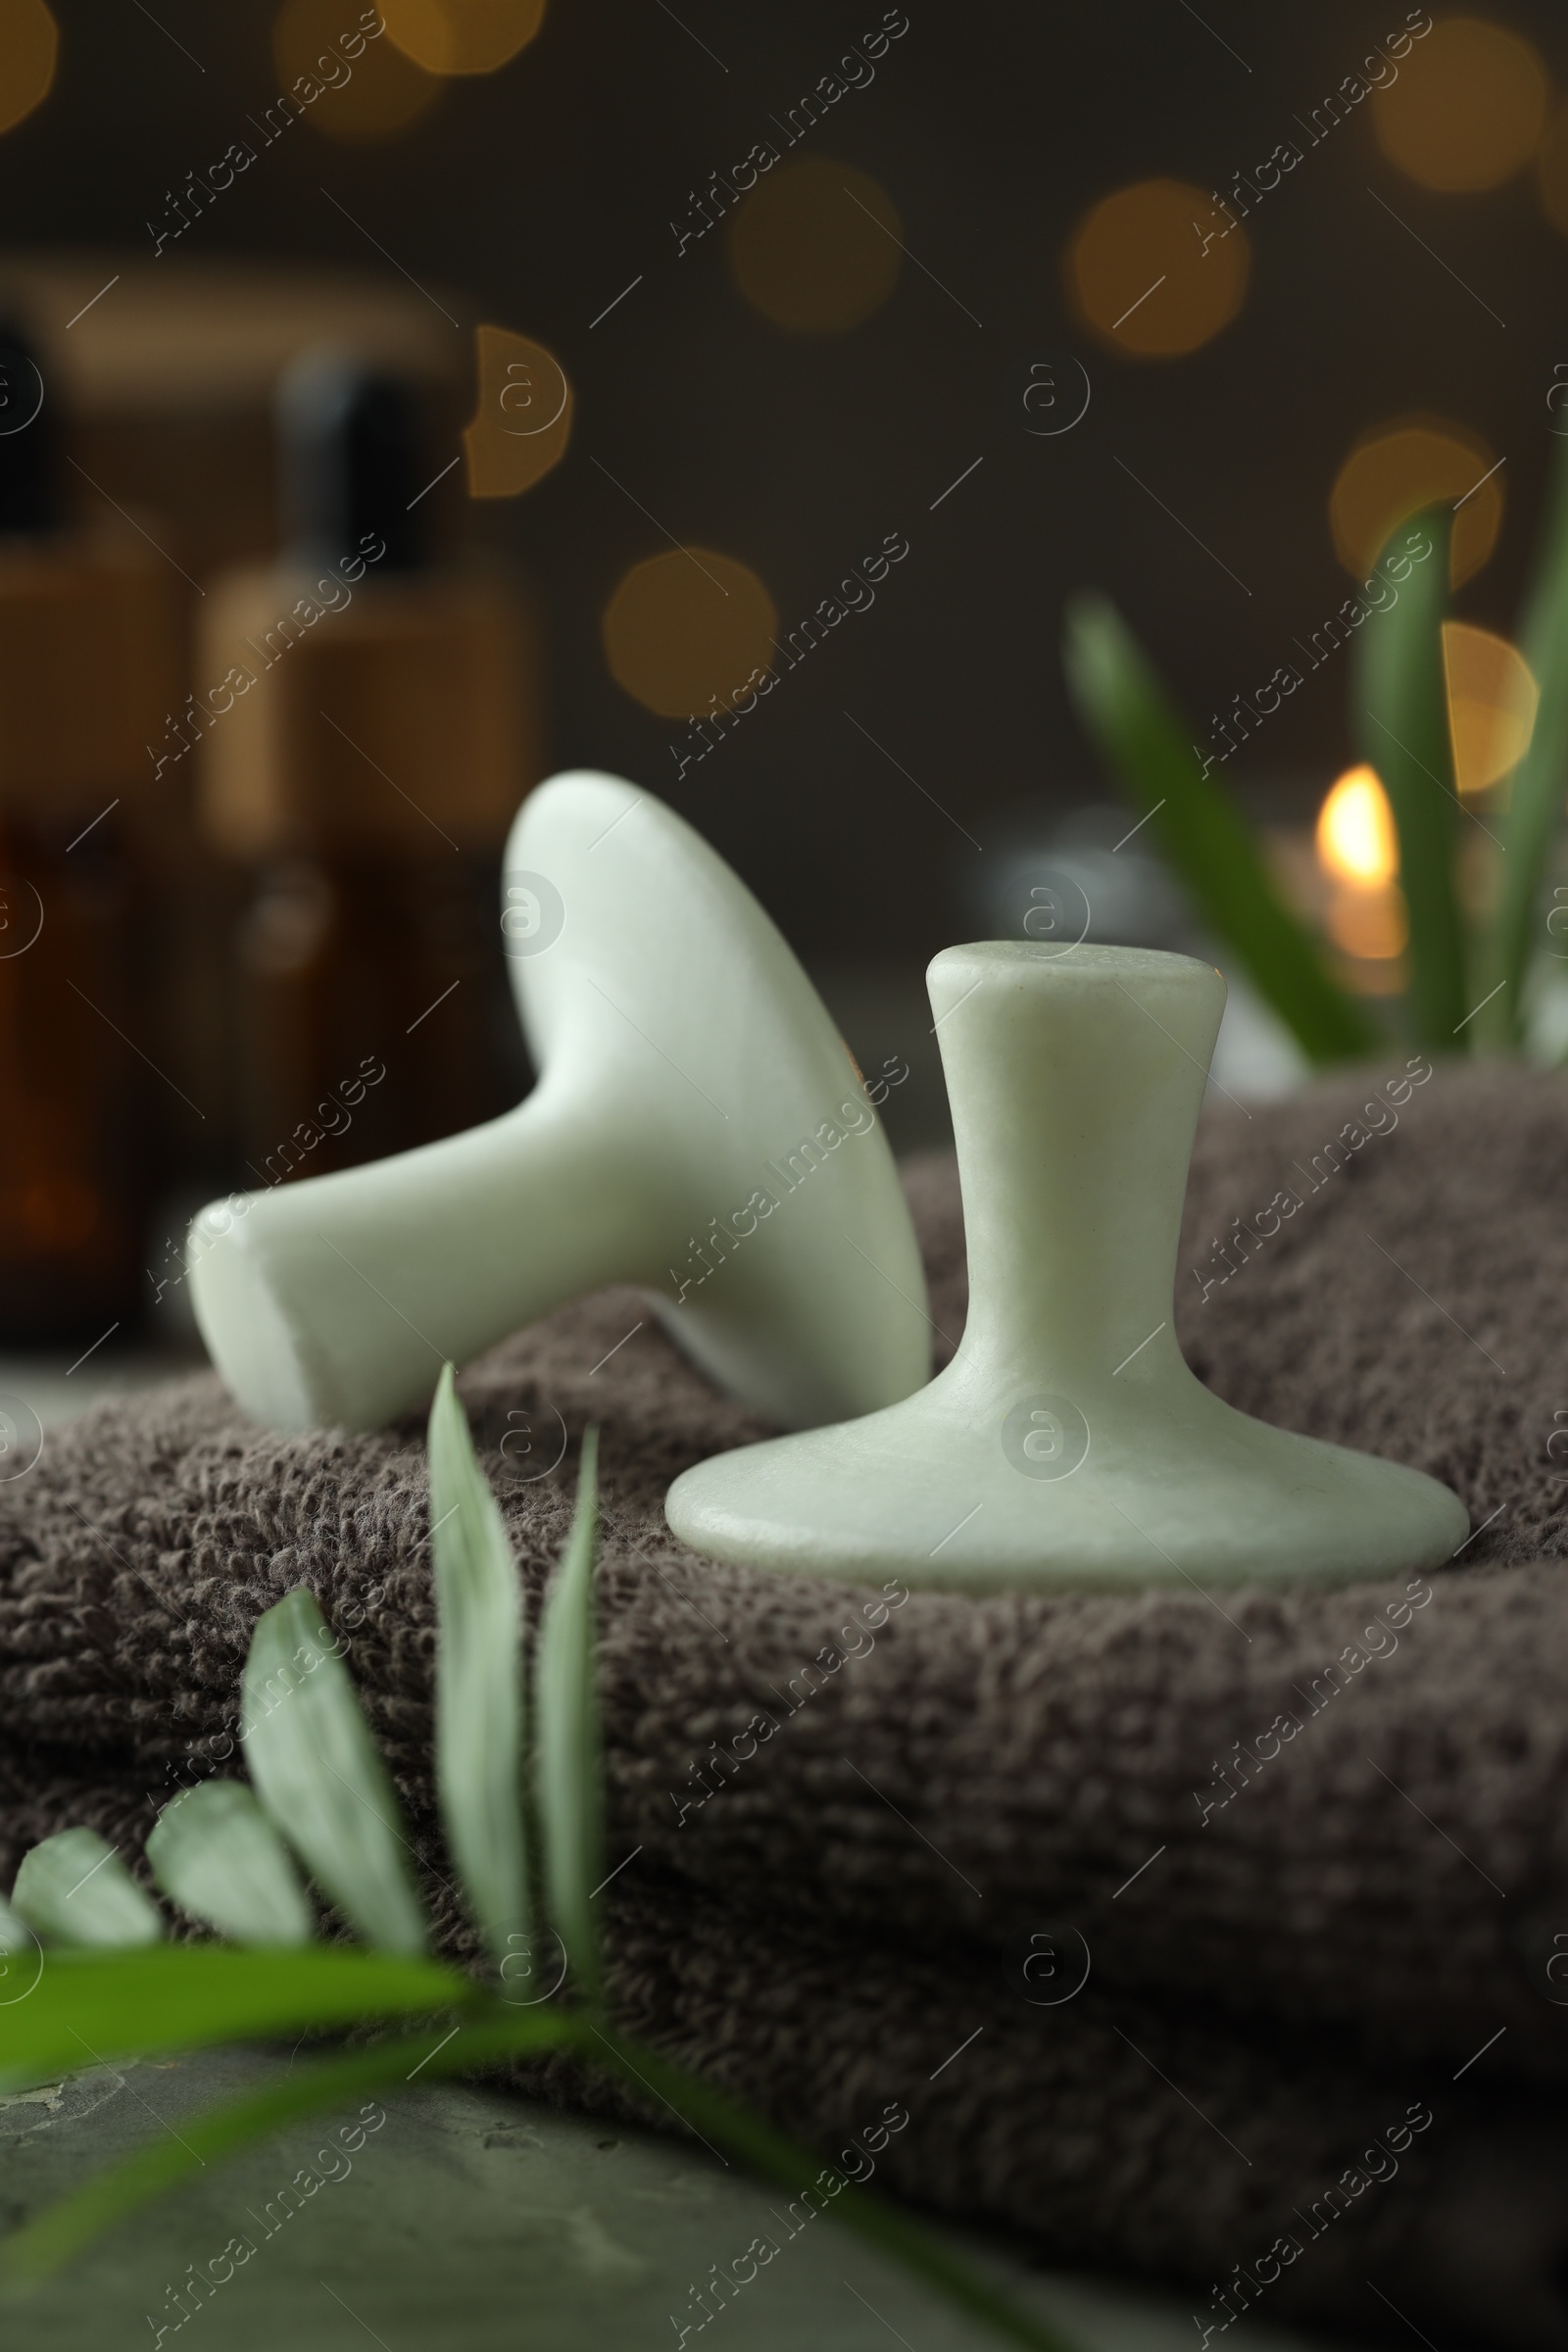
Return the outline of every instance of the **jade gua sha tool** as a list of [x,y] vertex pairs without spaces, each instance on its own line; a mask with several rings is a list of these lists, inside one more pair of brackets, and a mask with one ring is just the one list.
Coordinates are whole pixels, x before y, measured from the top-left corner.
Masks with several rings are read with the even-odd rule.
[[1464,1540],[1469,1516],[1449,1490],[1413,1470],[1271,1427],[1228,1407],[1190,1372],[1172,1331],[1173,1283],[1188,1161],[1226,990],[1217,970],[1183,956],[1085,944],[1068,950],[1014,942],[950,948],[927,974],[952,1102],[972,1286],[968,1322],[954,1361],[918,1394],[859,1420],[731,1451],[684,1472],[666,1496],[668,1524],[693,1548],[721,1560],[874,1582],[893,1572],[911,1584],[945,1590],[1200,1588],[1284,1582],[1341,1583],[1439,1564]]
[[193,1222],[187,1250],[196,1319],[215,1362],[242,1407],[272,1427],[375,1427],[422,1402],[447,1358],[459,1363],[567,1299],[615,1281],[648,1287],[652,1312],[710,1378],[772,1420],[792,1428],[862,1413],[911,1393],[930,1373],[924,1272],[892,1157],[842,1039],[777,929],[714,851],[657,799],[610,776],[575,772],[537,787],[514,823],[505,857],[503,931],[517,1005],[541,1078],[518,1108],[470,1132],[377,1162],[208,1205]]

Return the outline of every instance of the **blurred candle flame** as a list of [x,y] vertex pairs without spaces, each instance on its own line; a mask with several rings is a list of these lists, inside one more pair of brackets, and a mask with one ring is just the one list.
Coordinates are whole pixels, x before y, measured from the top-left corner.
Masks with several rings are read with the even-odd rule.
[[1397,839],[1386,792],[1375,770],[1364,762],[1349,769],[1333,784],[1319,811],[1315,840],[1321,862],[1334,878],[1363,889],[1386,886],[1396,878],[1398,867]]
[[1392,810],[1380,778],[1369,764],[1361,763],[1348,770],[1333,784],[1320,809],[1316,829],[1317,858],[1334,885],[1327,909],[1327,925],[1332,942],[1347,956],[1359,960],[1385,961],[1400,956],[1408,940],[1408,921],[1402,893],[1397,886],[1398,845]]

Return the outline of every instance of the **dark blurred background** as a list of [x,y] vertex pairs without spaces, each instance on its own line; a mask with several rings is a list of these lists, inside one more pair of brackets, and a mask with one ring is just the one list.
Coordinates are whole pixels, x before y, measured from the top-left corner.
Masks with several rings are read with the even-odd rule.
[[[1502,56],[1495,185],[1435,186],[1389,153],[1372,97],[1312,138],[1313,111],[1422,11],[1330,0],[1307,12],[1153,0],[1082,8],[712,7],[710,0],[551,0],[535,36],[495,72],[432,76],[376,35],[346,81],[267,145],[260,126],[300,53],[360,22],[355,0],[205,8],[190,0],[53,0],[59,49],[49,93],[0,138],[0,186],[13,282],[39,334],[82,510],[107,497],[152,536],[187,616],[225,564],[266,562],[278,542],[270,406],[279,354],[357,331],[409,359],[429,388],[429,472],[450,466],[476,402],[474,327],[489,323],[543,345],[571,386],[570,439],[544,477],[514,496],[472,499],[460,463],[430,497],[444,536],[504,554],[531,597],[533,770],[603,765],[660,792],[733,861],[819,979],[863,1065],[903,1054],[913,1074],[886,1105],[896,1142],[938,1135],[944,1114],[919,972],[954,938],[1017,927],[1007,859],[1106,790],[1066,700],[1058,655],[1064,600],[1086,584],[1113,595],[1206,737],[1209,716],[1266,678],[1351,590],[1330,524],[1330,496],[1356,444],[1383,427],[1425,416],[1487,470],[1488,554],[1459,598],[1465,617],[1507,632],[1553,448],[1552,369],[1568,362],[1560,124],[1568,53],[1561,10],[1514,0],[1474,20],[1529,43]],[[650,710],[613,672],[656,674],[670,649],[633,612],[619,654],[605,617],[632,567],[691,548],[744,566],[785,636],[892,534],[908,542],[867,610],[846,615],[698,760],[690,718]],[[203,1039],[169,1044],[185,1111],[161,1089],[148,1214],[246,1174],[241,1113],[198,1084],[253,1048],[215,980]],[[1103,316],[1137,251],[1073,246],[1102,200],[1164,178],[1252,209],[1212,261],[1201,246],[1227,220],[1207,201],[1191,233],[1199,272],[1246,265],[1217,325],[1189,315],[1214,293],[1175,255],[1139,318]],[[1228,766],[1230,783],[1273,823],[1303,828],[1352,757],[1343,669],[1326,662]],[[202,897],[215,971],[250,891],[206,846],[167,888]],[[865,64],[785,155],[787,125],[854,43]],[[749,207],[714,183],[769,139],[784,157]],[[387,18],[416,48],[442,11],[410,3]],[[217,194],[208,168],[247,137],[256,161]],[[793,215],[774,200],[804,158],[821,167]],[[1255,171],[1287,139],[1301,159],[1265,194]],[[745,682],[728,639],[712,654],[719,700]],[[500,1101],[522,1078],[497,1043],[487,1083]],[[71,290],[120,279],[68,328]],[[1406,49],[1400,91],[1418,96],[1424,31]],[[486,1034],[506,1026],[492,946]],[[829,180],[856,204],[822,229]],[[1433,85],[1438,145],[1454,91]],[[1421,141],[1419,110],[1391,135]]]

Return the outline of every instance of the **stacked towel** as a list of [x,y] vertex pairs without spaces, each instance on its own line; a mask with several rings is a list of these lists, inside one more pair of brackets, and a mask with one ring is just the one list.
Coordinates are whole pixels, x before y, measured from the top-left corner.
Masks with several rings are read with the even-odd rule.
[[[1568,1083],[1552,1075],[1389,1060],[1389,1068],[1323,1082],[1283,1105],[1206,1112],[1193,1162],[1176,1324],[1194,1369],[1243,1410],[1424,1468],[1461,1493],[1476,1532],[1444,1570],[1327,1593],[1209,1592],[1199,1557],[1182,1595],[966,1598],[766,1576],[695,1559],[663,1528],[662,1494],[686,1464],[764,1433],[673,1351],[632,1293],[605,1293],[517,1337],[466,1372],[461,1388],[534,1603],[567,1528],[582,1428],[603,1425],[602,1664],[615,1877],[604,1895],[612,1995],[627,2027],[762,2108],[832,2160],[894,2107],[909,2117],[874,2158],[882,2185],[955,2216],[1025,2230],[1047,2261],[1135,2270],[1189,2288],[1200,2343],[1242,2316],[1337,2321],[1367,2336],[1568,2346],[1568,1587],[1562,1582],[1568,1449]],[[429,1781],[433,1627],[422,1432],[283,1437],[255,1430],[208,1375],[111,1407],[49,1439],[38,1466],[0,1491],[0,1884],[37,1837],[85,1819],[134,1853],[166,1796],[201,1772],[237,1770],[237,1682],[256,1616],[303,1581],[335,1628],[411,1814],[449,1948],[473,1949],[448,1891]],[[965,1313],[961,1215],[951,1159],[907,1170],[945,1359]],[[556,2060],[520,2079],[608,2111],[619,2097]]]

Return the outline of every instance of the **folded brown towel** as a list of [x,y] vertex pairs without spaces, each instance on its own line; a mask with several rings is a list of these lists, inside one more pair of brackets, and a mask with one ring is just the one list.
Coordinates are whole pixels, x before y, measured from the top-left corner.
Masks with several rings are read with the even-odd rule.
[[[1115,2264],[1192,2282],[1200,2334],[1240,2311],[1340,2318],[1363,2333],[1568,2345],[1568,2134],[1555,2118],[1568,2002],[1568,1600],[1557,1597],[1568,1448],[1568,1364],[1552,1374],[1568,1253],[1568,1083],[1551,1075],[1402,1064],[1323,1083],[1284,1105],[1205,1116],[1190,1188],[1177,1323],[1194,1367],[1244,1410],[1414,1463],[1457,1487],[1478,1530],[1446,1572],[1319,1595],[1206,1594],[1200,1560],[1182,1597],[984,1599],[866,1592],[702,1564],[666,1536],[661,1496],[678,1468],[759,1432],[663,1343],[631,1294],[606,1294],[511,1342],[466,1375],[463,1393],[535,1596],[565,1533],[580,1429],[604,1423],[604,1678],[616,1877],[605,1899],[614,1993],[627,2022],[833,2155],[898,2101],[912,2120],[876,2157],[879,2180],[954,2213],[1024,2227],[1051,2259]],[[284,1439],[252,1430],[206,1377],[102,1411],[49,1441],[39,1467],[0,1491],[0,1828],[10,1861],[47,1830],[88,1818],[133,1848],[178,1780],[229,1762],[238,1675],[255,1616],[302,1580],[351,1643],[350,1662],[432,1864],[443,1868],[430,1806],[428,1510],[419,1432]],[[962,1328],[962,1233],[951,1162],[910,1170],[945,1355]],[[532,2079],[577,2099],[605,2095],[557,2066]]]

